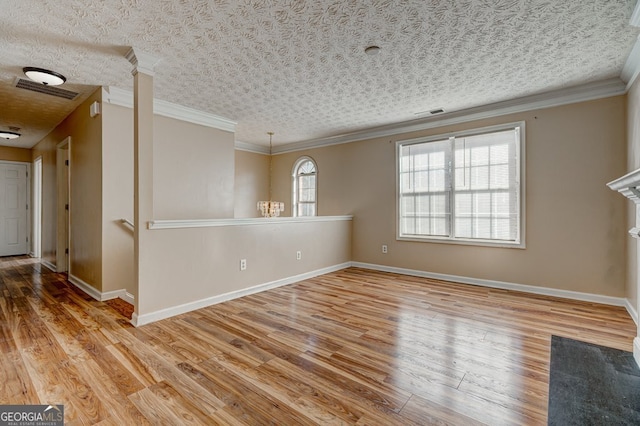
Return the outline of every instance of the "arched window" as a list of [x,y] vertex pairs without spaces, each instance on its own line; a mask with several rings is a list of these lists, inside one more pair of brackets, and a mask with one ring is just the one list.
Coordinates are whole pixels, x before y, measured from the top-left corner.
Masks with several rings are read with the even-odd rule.
[[293,208],[293,216],[299,217],[308,216],[316,216],[317,212],[317,168],[314,160],[309,157],[301,157],[295,162],[292,174],[293,182],[293,200],[292,204]]

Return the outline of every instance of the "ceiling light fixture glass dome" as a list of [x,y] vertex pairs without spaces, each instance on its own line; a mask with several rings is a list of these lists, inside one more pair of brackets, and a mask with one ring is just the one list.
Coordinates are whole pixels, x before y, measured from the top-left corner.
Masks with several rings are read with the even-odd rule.
[[14,139],[15,139],[21,136],[21,134],[16,132],[8,131],[0,131],[0,138],[7,139],[7,140]]
[[24,67],[23,71],[27,77],[34,81],[42,84],[51,86],[60,85],[66,82],[66,79],[63,75],[53,71],[41,68],[33,67]]

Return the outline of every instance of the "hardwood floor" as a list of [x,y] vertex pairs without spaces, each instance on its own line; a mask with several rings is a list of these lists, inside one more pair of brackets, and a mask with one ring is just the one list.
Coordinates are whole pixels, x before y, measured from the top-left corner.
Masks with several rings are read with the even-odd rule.
[[247,425],[340,424],[372,425],[479,424],[546,424],[550,338],[553,334],[631,351],[635,325],[623,308],[593,304],[351,268],[171,318],[135,329],[124,316],[107,303],[97,302],[65,281],[65,275],[51,272],[31,258],[0,258],[0,404],[64,403],[66,424],[142,425],[147,424],[243,424]]

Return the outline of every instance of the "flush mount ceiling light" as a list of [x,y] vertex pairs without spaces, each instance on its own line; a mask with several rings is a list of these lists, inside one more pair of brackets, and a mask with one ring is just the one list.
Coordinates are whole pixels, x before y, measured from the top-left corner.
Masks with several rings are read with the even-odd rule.
[[371,56],[379,54],[381,49],[380,47],[373,45],[368,47],[363,51],[366,53],[366,54]]
[[34,81],[42,84],[51,86],[60,85],[65,83],[66,79],[63,75],[56,72],[41,68],[33,67],[24,67],[23,70],[24,74],[29,78]]
[[0,138],[7,139],[7,140],[11,139],[15,139],[21,136],[21,134],[16,132],[10,131],[0,131]]

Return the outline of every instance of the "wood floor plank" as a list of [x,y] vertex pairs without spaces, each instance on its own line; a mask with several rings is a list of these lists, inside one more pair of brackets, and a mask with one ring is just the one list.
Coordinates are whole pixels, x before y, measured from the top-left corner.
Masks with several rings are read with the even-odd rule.
[[88,360],[82,362],[77,365],[77,370],[83,377],[86,383],[89,383],[96,394],[100,396],[100,401],[106,408],[109,416],[98,423],[107,423],[114,422],[119,425],[135,425],[144,426],[150,424],[148,420],[142,414],[127,396],[105,371],[96,363],[92,360]]
[[630,351],[637,327],[623,308],[354,268],[350,268],[209,307],[138,328],[131,327],[125,310],[94,300],[67,281],[66,276],[42,268],[37,260],[22,256],[0,259],[0,404],[64,403],[66,424],[135,425],[159,424],[264,425],[270,424],[403,425],[546,424],[551,335],[558,335]]
[[39,398],[33,383],[29,376],[27,368],[19,351],[15,350],[14,351],[2,352],[0,358],[0,376],[3,380],[0,380],[0,404],[26,404],[39,403]]
[[[419,424],[438,425],[444,426],[449,425],[454,426],[463,424],[469,426],[480,426],[486,424],[463,415],[453,409],[447,408],[416,395],[413,395],[400,412],[402,416]],[[363,421],[361,424],[365,424]]]

